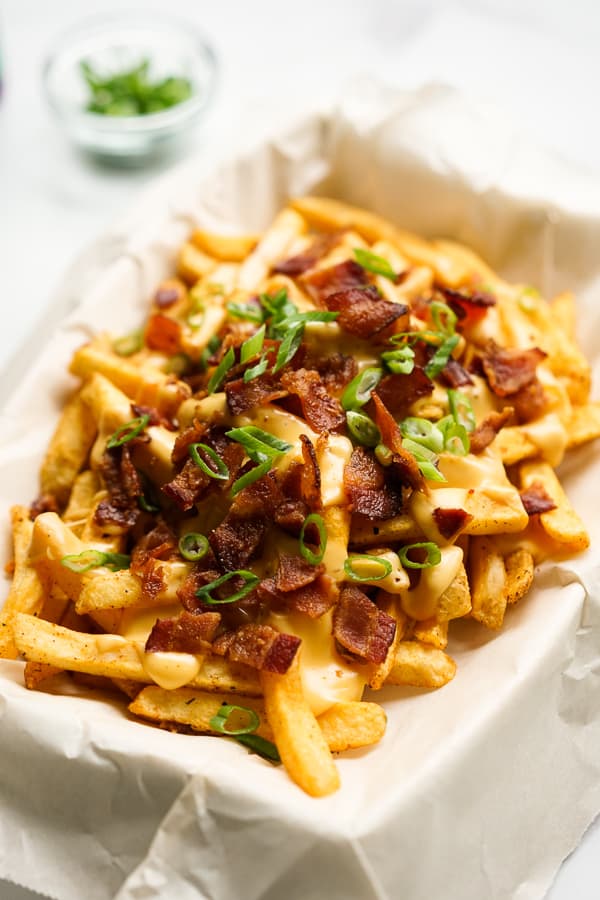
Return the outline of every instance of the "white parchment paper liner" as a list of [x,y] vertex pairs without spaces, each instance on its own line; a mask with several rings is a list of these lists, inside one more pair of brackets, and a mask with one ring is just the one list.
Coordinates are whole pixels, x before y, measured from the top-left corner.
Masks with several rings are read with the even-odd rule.
[[[528,601],[508,614],[504,631],[494,636],[469,622],[453,624],[451,650],[459,665],[456,680],[439,692],[387,688],[379,694],[389,715],[388,733],[377,748],[339,758],[343,788],[333,797],[317,800],[304,796],[283,773],[229,741],[172,734],[126,719],[119,704],[71,689],[66,695],[27,692],[22,685],[22,663],[0,661],[0,876],[63,900],[96,900],[170,897],[218,900],[338,900],[457,898],[461,900],[532,900],[543,897],[559,865],[600,809],[600,581],[599,548],[600,466],[596,446],[575,452],[560,471],[569,494],[592,534],[592,550],[568,563],[544,566]],[[352,87],[339,109],[314,116],[205,177],[200,159],[193,159],[157,183],[73,271],[54,308],[78,304],[60,326],[39,336],[33,364],[5,372],[0,464],[1,512],[6,523],[9,505],[35,497],[40,458],[71,378],[65,374],[71,351],[96,327],[123,333],[141,321],[153,283],[166,272],[191,222],[232,230],[265,226],[289,195],[312,191],[332,194],[376,210],[425,235],[451,236],[471,244],[504,274],[538,285],[549,295],[569,286],[579,293],[581,339],[599,377],[600,190],[598,184],[528,146],[496,112],[438,85],[407,94],[365,81]]]

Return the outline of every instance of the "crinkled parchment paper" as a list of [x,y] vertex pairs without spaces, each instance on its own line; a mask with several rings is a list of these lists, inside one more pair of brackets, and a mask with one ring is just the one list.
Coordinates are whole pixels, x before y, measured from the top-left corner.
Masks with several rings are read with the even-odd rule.
[[[508,614],[504,630],[497,636],[470,622],[456,625],[450,649],[459,663],[455,680],[438,692],[390,688],[381,693],[390,721],[385,739],[373,750],[348,754],[339,759],[343,788],[333,797],[316,800],[305,796],[284,774],[230,741],[172,734],[129,720],[117,704],[72,690],[66,695],[27,692],[22,685],[22,663],[0,662],[0,875],[62,900],[161,898],[228,900],[358,900],[455,898],[459,900],[532,900],[543,896],[560,864],[600,808],[600,516],[600,462],[597,445],[575,452],[561,470],[567,490],[592,534],[592,550],[574,560],[541,568],[531,597]],[[314,116],[206,177],[193,159],[159,182],[78,267],[62,303],[81,292],[81,302],[53,333],[45,329],[28,372],[6,372],[10,395],[3,412],[0,452],[1,516],[8,532],[8,507],[35,497],[39,461],[70,379],[65,370],[72,350],[98,326],[123,333],[141,321],[153,283],[168,269],[176,248],[192,223],[231,230],[265,226],[288,196],[309,191],[327,193],[376,210],[422,234],[450,236],[469,243],[503,273],[539,286],[549,296],[568,286],[578,293],[580,335],[600,383],[600,186],[529,147],[499,114],[436,85],[409,95],[364,82],[353,87],[338,110]]]

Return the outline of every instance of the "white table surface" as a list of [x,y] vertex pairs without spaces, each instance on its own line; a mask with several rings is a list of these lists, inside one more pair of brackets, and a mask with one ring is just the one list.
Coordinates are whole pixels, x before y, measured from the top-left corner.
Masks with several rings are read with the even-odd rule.
[[[221,63],[217,96],[190,149],[202,149],[206,165],[262,130],[313,104],[314,98],[333,99],[352,75],[367,72],[405,88],[433,80],[447,82],[492,102],[510,114],[534,140],[600,176],[600,129],[596,87],[600,82],[600,7],[595,0],[503,0],[304,0],[296,5],[274,0],[223,0],[210,4],[197,0],[172,0],[168,3],[132,1],[125,8],[165,11],[197,23],[215,47]],[[94,167],[71,150],[55,130],[45,108],[40,86],[40,70],[46,51],[56,36],[85,16],[119,9],[118,2],[95,0],[0,0],[0,35],[5,71],[4,97],[0,103],[0,226],[1,298],[4,326],[0,331],[0,366],[5,364],[41,318],[56,287],[75,257],[135,200],[137,194],[163,167],[125,172]],[[562,867],[546,900],[597,900],[600,895],[600,824],[598,820]],[[39,896],[0,881],[0,900],[27,900]]]

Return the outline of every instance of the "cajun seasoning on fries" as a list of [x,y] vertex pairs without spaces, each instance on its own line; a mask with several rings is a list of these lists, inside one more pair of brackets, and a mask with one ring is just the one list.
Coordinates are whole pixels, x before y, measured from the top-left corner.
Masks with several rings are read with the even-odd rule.
[[25,684],[33,689],[58,672],[81,673],[119,690],[133,715],[173,728],[230,737],[269,761],[282,761],[291,778],[313,797],[330,794],[340,783],[332,753],[376,743],[386,731],[383,707],[362,699],[366,688],[408,684],[437,689],[454,677],[456,664],[445,652],[453,620],[470,616],[491,629],[501,629],[507,606],[521,600],[532,584],[536,563],[585,550],[589,536],[554,472],[567,451],[600,435],[600,405],[590,401],[590,369],[575,340],[573,296],[564,294],[549,303],[528,286],[508,284],[467,248],[447,241],[424,241],[369,212],[323,198],[304,197],[289,204],[262,235],[221,236],[197,230],[180,249],[176,273],[157,287],[139,331],[127,335],[101,334],[75,352],[69,370],[80,381],[58,423],[42,464],[39,495],[31,505],[12,508],[14,551],[11,590],[0,620],[0,654],[26,660]]

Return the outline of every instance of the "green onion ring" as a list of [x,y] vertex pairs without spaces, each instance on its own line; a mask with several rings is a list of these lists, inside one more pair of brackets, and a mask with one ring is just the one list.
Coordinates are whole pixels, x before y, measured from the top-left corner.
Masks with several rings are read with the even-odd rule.
[[[305,518],[299,535],[300,551],[305,560],[312,565],[316,565],[320,564],[324,556],[327,545],[328,537],[326,526],[322,516],[316,513],[311,513]],[[306,529],[311,525],[315,525],[319,533],[319,543],[316,554],[305,544],[304,537]]]
[[[434,542],[420,542],[407,545],[397,552],[403,568],[421,569],[430,568],[439,564],[441,560],[441,552],[439,547]],[[415,550],[424,550],[428,556],[424,562],[419,562],[409,559],[408,553]]]

